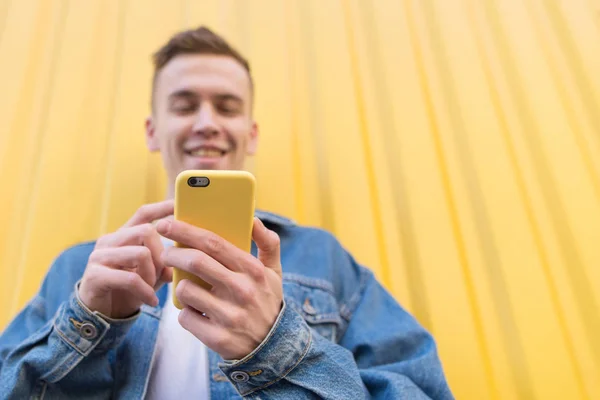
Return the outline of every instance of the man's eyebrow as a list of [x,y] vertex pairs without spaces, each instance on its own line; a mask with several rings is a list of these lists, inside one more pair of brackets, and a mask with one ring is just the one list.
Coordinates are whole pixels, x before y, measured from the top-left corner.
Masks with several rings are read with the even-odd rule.
[[[191,90],[187,89],[180,89],[173,92],[169,95],[169,99],[184,98],[195,98],[197,97],[196,93]],[[220,101],[233,101],[243,103],[243,99],[239,96],[234,94],[228,93],[218,94],[214,95],[214,98]]]
[[241,103],[243,103],[243,102],[242,98],[234,94],[228,93],[224,93],[222,94],[218,94],[214,96],[217,100],[222,101],[233,101]]
[[169,95],[169,99],[184,98],[195,98],[196,94],[192,91],[187,89],[181,89],[173,92]]

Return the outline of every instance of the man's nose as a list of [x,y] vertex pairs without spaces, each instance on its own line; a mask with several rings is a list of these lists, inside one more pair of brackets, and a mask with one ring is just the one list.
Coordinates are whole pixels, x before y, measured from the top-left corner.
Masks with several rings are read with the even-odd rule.
[[216,123],[215,116],[216,118],[215,112],[212,106],[207,104],[202,106],[199,112],[196,120],[194,126],[194,133],[205,136],[213,136],[218,134],[218,127]]

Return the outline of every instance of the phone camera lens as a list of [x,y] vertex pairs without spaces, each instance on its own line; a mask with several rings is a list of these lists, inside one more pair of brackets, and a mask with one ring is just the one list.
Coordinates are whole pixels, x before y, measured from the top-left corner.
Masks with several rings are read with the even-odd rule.
[[194,187],[205,187],[209,185],[210,181],[208,177],[191,177],[190,179],[189,177],[187,182],[189,186]]

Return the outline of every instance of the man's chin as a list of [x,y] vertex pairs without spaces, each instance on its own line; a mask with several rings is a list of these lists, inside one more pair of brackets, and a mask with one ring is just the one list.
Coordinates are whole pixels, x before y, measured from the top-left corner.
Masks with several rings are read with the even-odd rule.
[[191,165],[188,165],[182,170],[178,172],[182,172],[185,170],[232,170],[237,169],[225,163],[195,163]]
[[216,159],[209,159],[203,158],[205,159],[201,159],[191,160],[192,162],[186,164],[187,169],[192,170],[223,170],[227,169],[228,164],[225,159],[220,158]]

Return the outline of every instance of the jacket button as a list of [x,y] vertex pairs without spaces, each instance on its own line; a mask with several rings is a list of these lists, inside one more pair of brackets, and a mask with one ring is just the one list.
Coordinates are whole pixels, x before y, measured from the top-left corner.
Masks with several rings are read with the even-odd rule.
[[246,372],[240,371],[235,371],[230,375],[232,380],[239,383],[246,382],[249,380],[249,376]]
[[83,323],[79,329],[81,336],[86,339],[93,339],[97,337],[97,331],[96,327],[92,324],[88,322],[84,323]]
[[311,304],[309,299],[307,297],[302,308],[307,314],[312,315],[316,314],[317,311],[315,309]]

